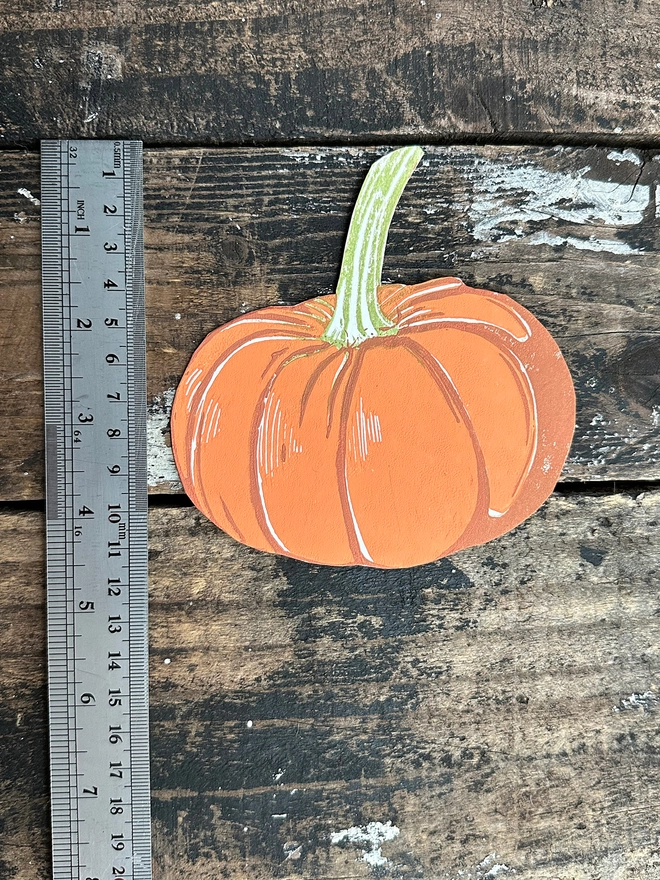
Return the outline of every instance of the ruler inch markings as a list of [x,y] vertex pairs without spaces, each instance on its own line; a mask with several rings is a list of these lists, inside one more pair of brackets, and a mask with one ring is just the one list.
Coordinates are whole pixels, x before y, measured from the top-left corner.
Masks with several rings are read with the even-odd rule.
[[148,705],[146,383],[142,183],[142,144],[136,140],[42,140],[42,271],[46,465],[48,659],[53,877],[57,880],[111,879],[119,873],[124,880],[151,880],[151,847]]

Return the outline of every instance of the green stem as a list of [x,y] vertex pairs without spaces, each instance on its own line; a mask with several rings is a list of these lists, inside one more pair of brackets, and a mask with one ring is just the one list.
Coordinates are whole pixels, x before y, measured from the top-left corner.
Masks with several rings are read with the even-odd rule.
[[414,146],[398,149],[387,154],[371,166],[358,196],[347,235],[337,289],[337,301],[334,313],[322,338],[337,347],[356,346],[369,338],[396,333],[396,327],[382,314],[377,295],[380,282],[386,242],[394,210],[409,179],[423,155],[421,147]]

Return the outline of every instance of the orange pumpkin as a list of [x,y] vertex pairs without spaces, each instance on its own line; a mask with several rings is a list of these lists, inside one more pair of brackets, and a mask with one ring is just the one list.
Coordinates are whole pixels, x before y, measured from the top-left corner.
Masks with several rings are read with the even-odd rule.
[[422,152],[416,147],[392,152],[372,166],[358,201],[349,232],[337,296],[318,297],[295,306],[265,308],[232,321],[210,334],[194,353],[176,393],[171,422],[173,450],[185,490],[206,517],[240,541],[258,549],[323,564],[405,567],[424,563],[503,534],[533,513],[552,492],[570,446],[575,420],[575,399],[570,373],[552,336],[530,313],[505,295],[470,288],[454,277],[411,286],[378,284],[389,222],[398,198]]

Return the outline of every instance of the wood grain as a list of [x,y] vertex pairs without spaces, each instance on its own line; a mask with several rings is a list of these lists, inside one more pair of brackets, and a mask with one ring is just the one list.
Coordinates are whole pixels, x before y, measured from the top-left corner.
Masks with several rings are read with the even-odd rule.
[[[660,637],[657,539],[660,491],[639,495],[553,496],[540,512],[508,536],[437,563],[400,572],[316,567],[252,551],[216,531],[194,508],[154,509],[150,512],[151,692],[154,852],[157,878],[324,878],[484,878],[498,864],[498,877],[549,880],[658,876]],[[0,515],[2,628],[0,632],[0,876],[30,880],[48,875],[49,852],[46,750],[45,613],[42,515],[16,512]],[[372,836],[399,833],[383,845],[379,867],[372,844],[358,841],[373,821]],[[351,828],[355,843],[331,836]]]
[[33,146],[42,137],[137,137],[159,144],[237,144],[312,141],[373,142],[373,138],[426,140],[473,135],[500,137],[544,133],[658,139],[660,112],[658,53],[660,23],[653,0],[495,0],[488,2],[453,0],[364,0],[207,2],[195,0],[182,4],[164,0],[142,5],[134,0],[28,0],[22,4],[3,0],[0,4],[0,53],[5,61],[0,76],[0,136],[7,145]]
[[[554,333],[573,373],[578,395],[578,425],[564,480],[652,480],[660,477],[660,315],[657,292],[660,282],[660,210],[655,202],[660,182],[660,162],[627,149],[455,148],[430,148],[403,197],[389,239],[384,275],[387,280],[414,282],[456,273],[468,283],[508,293],[528,308]],[[334,288],[348,221],[361,180],[378,149],[331,148],[310,150],[151,150],[145,156],[148,367],[150,411],[150,487],[155,492],[180,491],[168,443],[169,403],[191,353],[209,331],[238,314],[270,304],[296,302]],[[0,171],[0,407],[0,498],[33,500],[43,497],[43,448],[39,265],[39,208],[17,190],[39,195],[37,155],[5,153]]]
[[[34,502],[44,497],[38,155],[33,151],[43,137],[138,137],[153,147],[145,152],[150,492],[180,492],[168,442],[171,397],[191,352],[211,329],[239,314],[273,303],[292,303],[334,288],[352,204],[379,144],[494,142],[496,146],[431,147],[398,208],[388,246],[385,280],[414,282],[449,274],[509,294],[529,308],[556,336],[575,378],[578,400],[577,434],[562,479],[574,485],[555,494],[536,515],[502,539],[423,567],[398,572],[324,568],[259,553],[232,541],[190,506],[151,507],[150,514],[152,788],[155,880],[270,880],[274,878],[436,880],[656,880],[660,875],[660,630],[658,535],[660,491],[607,494],[589,481],[660,479],[660,156],[626,148],[632,143],[660,147],[660,20],[652,0],[419,0],[176,2],[172,0],[0,0],[0,148],[0,196],[0,501]],[[41,512],[0,508],[0,880],[37,880],[50,875],[44,530]],[[551,147],[594,140],[606,149]],[[551,148],[501,146],[534,142]]]

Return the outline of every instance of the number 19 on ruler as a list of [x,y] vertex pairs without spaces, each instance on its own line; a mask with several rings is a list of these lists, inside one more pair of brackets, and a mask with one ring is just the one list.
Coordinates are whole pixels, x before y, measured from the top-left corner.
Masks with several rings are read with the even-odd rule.
[[132,141],[60,141],[42,141],[42,266],[46,455],[48,649],[53,865],[54,880],[149,880],[151,874],[147,640],[146,382],[141,143]]

